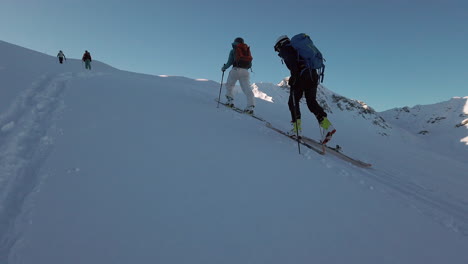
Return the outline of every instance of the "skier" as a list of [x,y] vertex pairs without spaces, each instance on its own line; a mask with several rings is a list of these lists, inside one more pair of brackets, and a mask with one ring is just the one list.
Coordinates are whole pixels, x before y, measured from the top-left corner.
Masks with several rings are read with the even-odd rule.
[[288,82],[290,86],[290,94],[288,104],[292,119],[292,128],[289,134],[300,135],[302,131],[301,122],[300,101],[304,94],[305,96],[307,105],[309,109],[315,116],[318,121],[321,128],[322,134],[321,143],[325,144],[329,141],[336,130],[328,119],[326,113],[316,100],[317,87],[319,82],[319,77],[316,70],[308,68],[296,50],[291,45],[290,39],[285,35],[281,35],[275,43],[274,49],[285,63],[290,72],[290,77]]
[[249,46],[245,44],[243,38],[237,37],[232,44],[232,50],[230,51],[227,63],[223,65],[221,69],[223,72],[229,68],[232,64],[233,67],[230,72],[226,84],[226,90],[227,105],[234,108],[234,96],[233,92],[236,82],[239,81],[241,87],[247,99],[247,106],[244,111],[249,114],[253,114],[253,110],[255,106],[254,95],[251,87],[250,86],[250,74],[248,70],[252,65],[252,58]]
[[82,61],[85,62],[85,68],[91,70],[91,63],[92,59],[90,53],[86,50],[82,58]]
[[66,58],[63,52],[62,51],[61,49],[57,55],[58,59],[59,57],[59,63],[62,64],[65,59],[66,62]]

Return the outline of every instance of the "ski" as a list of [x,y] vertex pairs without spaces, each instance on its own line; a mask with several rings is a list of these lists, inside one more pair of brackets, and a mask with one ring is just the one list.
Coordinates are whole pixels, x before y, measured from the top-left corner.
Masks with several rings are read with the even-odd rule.
[[294,135],[290,135],[282,130],[278,129],[273,126],[268,122],[266,122],[266,126],[274,131],[275,131],[297,142],[298,141],[299,141],[300,144],[314,151],[319,154],[324,155],[325,153],[321,148],[317,148],[310,144],[306,142],[301,139],[298,140],[297,138],[298,137]]
[[350,157],[341,152],[341,147],[338,146],[338,144],[336,148],[325,145],[324,145],[317,141],[313,139],[303,136],[300,138],[305,142],[316,147],[320,147],[324,149],[324,152],[329,153],[334,156],[362,168],[369,168],[373,165]]
[[[321,155],[325,155],[327,153],[352,164],[358,167],[365,168],[369,168],[373,165],[357,159],[352,158],[348,156],[341,152],[341,147],[337,146],[333,147],[322,144],[318,141],[304,136],[300,136],[299,143],[304,146],[311,150],[312,150]],[[253,114],[253,115],[246,113],[241,109],[234,106],[232,107],[223,102],[221,102],[216,99],[214,101],[218,102],[226,107],[231,109],[239,113],[248,115],[260,121],[264,122],[267,127],[297,142],[297,137],[294,135],[290,135],[284,131],[275,127],[264,119]]]
[[260,117],[255,115],[256,114],[251,114],[247,113],[243,110],[235,106],[232,106],[232,107],[223,102],[219,101],[216,98],[215,101],[225,106],[226,107],[231,109],[239,113],[244,114],[245,114],[254,118],[263,122],[266,122],[266,120]]

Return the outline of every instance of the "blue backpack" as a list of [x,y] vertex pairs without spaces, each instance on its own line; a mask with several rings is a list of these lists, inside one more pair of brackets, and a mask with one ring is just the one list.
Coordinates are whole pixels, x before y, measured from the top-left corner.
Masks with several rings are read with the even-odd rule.
[[292,47],[297,51],[299,55],[305,62],[306,66],[310,69],[315,69],[321,77],[321,82],[323,82],[325,66],[324,63],[324,59],[321,52],[318,49],[313,43],[313,42],[308,35],[304,33],[300,33],[291,38],[290,42]]

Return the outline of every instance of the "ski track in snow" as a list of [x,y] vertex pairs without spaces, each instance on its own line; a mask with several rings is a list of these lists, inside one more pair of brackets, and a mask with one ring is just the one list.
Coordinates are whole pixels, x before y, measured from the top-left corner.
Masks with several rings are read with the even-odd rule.
[[457,233],[468,236],[468,205],[462,201],[459,201],[448,194],[440,193],[423,187],[407,180],[408,177],[396,176],[395,173],[391,173],[381,170],[373,169],[369,170],[363,169],[360,178],[364,176],[386,187],[381,192],[389,193],[394,197],[401,199],[404,203],[425,215],[433,219],[447,228],[452,230]]
[[53,76],[43,76],[21,94],[17,98],[6,112],[0,116],[0,263],[8,263],[8,254],[17,241],[21,231],[14,226],[19,226],[20,215],[29,209],[24,204],[27,197],[30,193],[38,190],[41,181],[39,173],[41,165],[52,149],[53,141],[50,132],[55,120],[64,106],[62,96],[67,86],[67,81],[73,77],[71,73],[66,73]]
[[[408,177],[396,171],[392,172],[388,172],[377,168],[360,168],[330,155],[320,157],[320,161],[327,169],[335,169],[336,165],[346,163],[360,171],[356,175],[351,171],[342,169],[337,173],[344,177],[352,177],[354,181],[358,181],[360,185],[365,185],[370,191],[378,190],[391,196],[398,199],[408,206],[439,223],[449,229],[464,236],[468,236],[468,204],[453,197],[448,194],[439,192],[425,188],[408,180]],[[304,148],[303,156],[308,159],[317,159],[317,154]],[[376,184],[383,186],[376,189]],[[362,176],[367,177],[368,181]]]
[[[437,192],[436,190],[430,190],[408,180],[408,177],[397,172],[389,172],[376,168],[369,169],[356,167],[350,163],[347,164],[359,170],[359,174],[355,175],[351,172],[341,170],[339,174],[346,177],[352,176],[354,180],[367,187],[372,191],[379,190],[383,193],[387,193],[420,213],[427,216],[449,229],[464,236],[468,236],[468,204],[446,193]],[[337,163],[344,162],[333,157],[326,160],[322,157],[322,162],[329,170],[335,166],[329,161],[335,158]],[[376,188],[376,183],[382,186],[381,188]],[[314,152],[309,155],[316,155]],[[367,177],[367,182],[363,176]]]
[[[420,213],[430,218],[451,230],[464,236],[468,236],[468,204],[446,193],[437,192],[437,190],[430,190],[408,180],[410,178],[403,174],[397,171],[390,172],[377,168],[360,168],[331,155],[327,155],[319,158],[321,163],[328,169],[336,169],[336,165],[345,163],[359,170],[359,173],[355,175],[352,171],[341,169],[338,174],[345,177],[352,177],[362,185],[365,185],[370,191],[379,190],[383,193],[389,194]],[[305,148],[302,148],[302,156],[307,159],[316,159],[318,154]],[[376,183],[383,187],[376,189]],[[241,118],[241,115],[236,115],[236,118]],[[363,176],[367,177],[367,182]]]

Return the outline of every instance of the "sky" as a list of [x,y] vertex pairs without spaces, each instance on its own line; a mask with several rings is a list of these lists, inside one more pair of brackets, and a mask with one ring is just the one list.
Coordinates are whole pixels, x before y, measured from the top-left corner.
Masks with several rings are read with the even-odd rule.
[[468,74],[468,15],[468,2],[460,0],[436,1],[393,1],[369,0],[347,1],[342,0],[320,1],[216,1],[212,0],[186,1],[175,0],[171,1],[51,0],[35,1],[2,0],[0,12],[0,36],[1,40],[49,54],[55,56],[60,49],[70,58],[80,58],[85,50],[89,50],[95,60],[99,60],[123,70],[158,75],[172,75],[193,78],[204,78],[220,82],[222,75],[220,68],[226,61],[234,38],[243,37],[250,46],[254,59],[250,82],[266,82],[277,83],[290,73],[273,50],[274,43],[277,37],[284,34],[291,36],[303,32],[309,34],[326,58],[325,86],[342,95],[363,101],[379,111],[397,107],[430,104],[468,95],[468,85],[466,81]]

